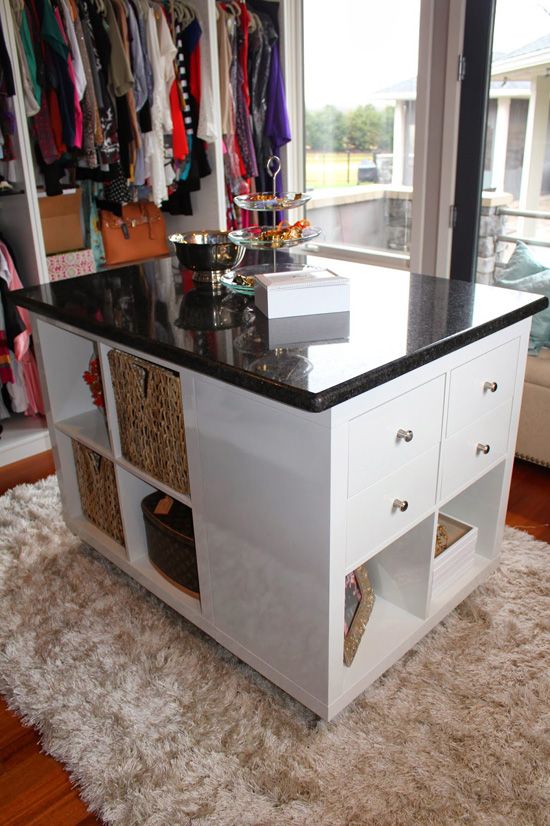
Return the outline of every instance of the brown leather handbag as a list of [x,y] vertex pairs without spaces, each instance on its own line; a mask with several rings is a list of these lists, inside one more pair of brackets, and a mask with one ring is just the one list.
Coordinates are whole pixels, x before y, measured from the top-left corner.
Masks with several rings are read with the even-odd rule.
[[107,265],[115,265],[148,259],[169,254],[164,217],[156,205],[148,201],[141,201],[122,206],[122,218],[107,210],[100,210],[100,224]]

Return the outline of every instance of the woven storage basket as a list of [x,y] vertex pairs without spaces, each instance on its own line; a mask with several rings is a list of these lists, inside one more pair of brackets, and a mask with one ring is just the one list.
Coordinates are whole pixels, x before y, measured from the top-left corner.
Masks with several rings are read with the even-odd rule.
[[81,444],[73,440],[72,444],[81,503],[83,513],[86,518],[124,547],[124,535],[119,506],[114,467],[112,462]]
[[[141,504],[145,525],[149,558],[156,567],[176,584],[191,592],[193,596],[199,597],[199,585],[192,515],[191,508],[158,492],[154,492],[143,499]],[[163,500],[168,503],[168,513],[156,513],[157,506]]]
[[189,493],[189,481],[180,380],[177,373],[117,350],[110,350],[108,355],[117,410],[122,455],[133,464],[179,492]]

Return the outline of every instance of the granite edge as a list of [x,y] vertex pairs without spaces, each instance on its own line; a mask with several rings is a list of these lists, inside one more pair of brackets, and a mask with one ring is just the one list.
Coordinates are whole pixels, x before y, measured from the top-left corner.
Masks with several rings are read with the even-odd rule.
[[141,336],[112,328],[108,330],[88,319],[79,318],[78,322],[52,307],[28,296],[17,294],[25,291],[15,291],[9,295],[12,301],[36,314],[134,349],[145,355],[152,355],[182,367],[188,368],[251,392],[308,412],[320,413],[380,385],[529,317],[546,308],[549,303],[548,297],[540,297],[525,305],[488,322],[461,332],[383,365],[318,393],[282,385],[275,381],[261,376],[256,376],[238,367],[219,363],[205,357],[158,342],[152,344]]

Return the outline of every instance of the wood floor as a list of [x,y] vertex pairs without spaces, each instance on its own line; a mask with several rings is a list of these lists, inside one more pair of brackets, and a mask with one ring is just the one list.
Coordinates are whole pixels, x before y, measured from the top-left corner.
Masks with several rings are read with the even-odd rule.
[[538,539],[550,543],[550,469],[538,466],[524,461],[516,460],[513,473],[506,520],[508,525],[525,530]]
[[[40,752],[39,739],[34,729],[23,726],[15,714],[9,710],[0,697],[0,826],[91,826],[102,822],[89,813],[72,786],[63,767],[52,758]],[[550,543],[550,470],[516,460],[512,481],[506,524],[524,529],[537,538]],[[35,481],[54,467],[43,457],[36,468],[11,466],[12,473],[0,475],[0,493],[21,481]]]

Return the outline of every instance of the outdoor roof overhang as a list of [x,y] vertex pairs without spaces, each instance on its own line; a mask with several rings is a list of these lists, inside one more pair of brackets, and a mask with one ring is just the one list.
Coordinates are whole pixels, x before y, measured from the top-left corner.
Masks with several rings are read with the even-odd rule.
[[[501,77],[492,75],[492,81],[499,80],[504,81],[502,86],[496,87],[492,85],[490,91],[490,99],[503,97],[515,99],[529,99],[531,92],[529,87],[521,88],[511,88],[505,82],[506,80],[519,79],[506,76]],[[381,102],[391,103],[399,101],[412,101],[416,99],[416,95],[414,91],[406,91],[408,92],[382,93],[373,94],[371,99],[375,99]]]
[[519,55],[494,62],[492,66],[492,80],[506,79],[513,80],[531,80],[539,76],[550,76],[550,49],[545,49],[538,52],[531,52],[524,55]]

